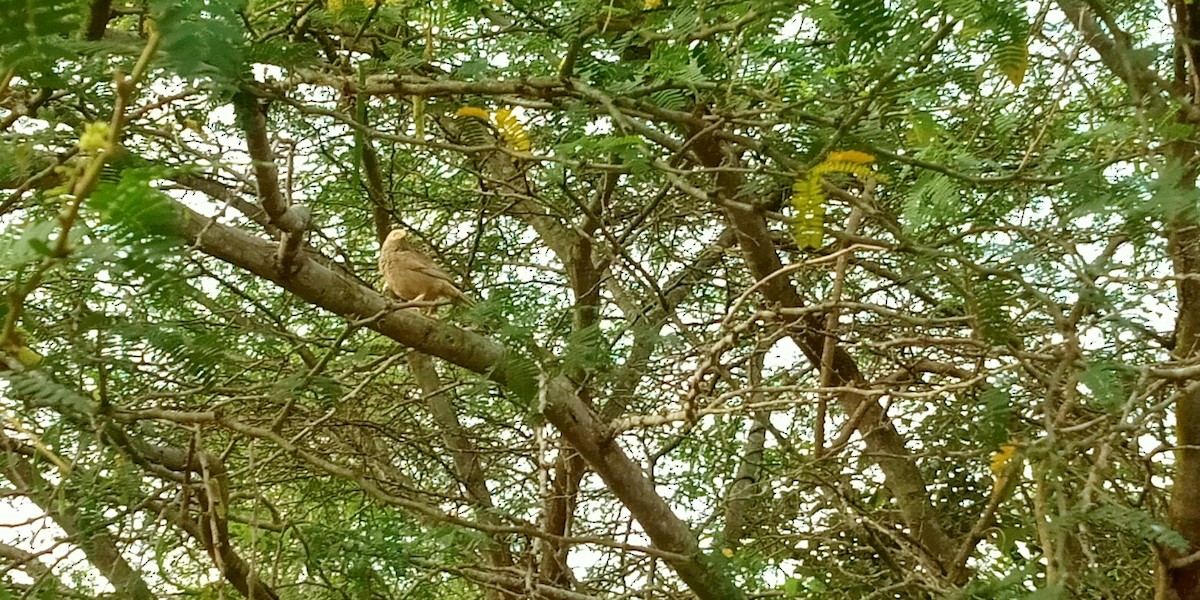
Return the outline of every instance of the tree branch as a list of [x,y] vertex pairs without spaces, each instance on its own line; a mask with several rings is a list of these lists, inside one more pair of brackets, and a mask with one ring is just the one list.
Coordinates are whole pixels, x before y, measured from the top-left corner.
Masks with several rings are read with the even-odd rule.
[[[846,391],[836,396],[846,414],[863,414],[859,428],[869,451],[885,475],[885,484],[895,497],[904,521],[924,548],[935,558],[939,571],[948,572],[954,557],[954,546],[939,524],[926,490],[923,476],[900,436],[877,400],[856,392]],[[716,173],[717,197],[738,237],[744,259],[754,277],[760,280],[759,290],[768,301],[786,308],[804,307],[803,300],[787,277],[774,275],[784,269],[763,216],[744,195],[748,187],[741,169],[726,169]],[[825,340],[822,331],[824,324],[818,314],[803,316],[804,325],[791,335],[813,365],[821,364]],[[738,159],[727,151],[717,137],[694,128],[694,133],[699,139],[691,146],[705,167],[740,166]],[[854,358],[841,346],[832,348],[831,369],[831,385],[853,387],[863,379]]]
[[487,377],[510,388],[519,396],[530,400],[535,392],[545,401],[544,415],[584,457],[641,525],[658,548],[687,558],[668,561],[688,587],[703,600],[734,600],[745,597],[730,579],[700,551],[696,537],[661,498],[640,467],[623,452],[600,421],[578,397],[574,386],[566,377],[558,376],[539,385],[527,362],[493,340],[404,310],[393,310],[389,301],[378,293],[311,260],[300,265],[294,274],[285,274],[273,259],[275,245],[204,217],[179,204],[184,234],[202,251],[273,282],[313,304],[340,315],[369,319],[371,328],[415,350],[441,358]]
[[114,538],[104,528],[85,528],[70,497],[69,489],[53,485],[46,480],[30,461],[21,456],[22,443],[0,431],[0,471],[20,493],[40,507],[67,535],[71,536],[88,559],[113,586],[121,597],[137,600],[152,600],[153,596],[148,586],[141,576],[123,557]]

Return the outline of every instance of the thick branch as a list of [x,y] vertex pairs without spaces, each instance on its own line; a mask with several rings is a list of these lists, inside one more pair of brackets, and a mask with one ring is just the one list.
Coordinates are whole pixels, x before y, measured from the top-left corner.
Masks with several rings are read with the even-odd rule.
[[[1132,45],[1131,37],[1123,31],[1113,31],[1111,36],[1105,33],[1093,12],[1080,0],[1058,0],[1058,5],[1067,18],[1084,37],[1087,44],[1099,55],[1101,60],[1114,74],[1125,82],[1133,96],[1155,112],[1162,112],[1168,106],[1161,93],[1171,89],[1153,69],[1151,62],[1153,53],[1139,53]],[[1184,98],[1181,106],[1187,107],[1191,104]]]
[[235,100],[244,121],[248,153],[251,157],[261,203],[271,223],[284,232],[277,259],[286,274],[298,267],[297,260],[302,255],[298,252],[303,243],[303,235],[311,216],[306,206],[288,206],[288,200],[280,189],[277,164],[270,144],[267,128],[267,106],[251,95],[243,93]]
[[[756,410],[753,415],[746,441],[743,447],[741,458],[734,480],[730,483],[727,494],[723,540],[725,547],[736,548],[745,533],[745,523],[753,495],[758,487],[763,464],[763,454],[769,423],[769,412]],[[751,356],[750,371],[750,385],[757,390],[752,395],[752,401],[758,403],[762,401],[761,380],[763,364],[763,352],[756,352]]]
[[[369,319],[369,327],[415,350],[438,357],[488,377],[529,399],[537,386],[527,362],[516,358],[493,340],[392,306],[382,295],[313,261],[305,261],[294,274],[286,275],[272,258],[275,245],[211,220],[181,206],[184,232],[202,251],[273,282],[313,304],[340,315]],[[542,391],[546,417],[584,457],[647,532],[657,548],[688,557],[670,563],[696,596],[706,600],[743,598],[741,591],[700,553],[698,542],[686,524],[678,518],[656,491],[653,483],[613,440],[597,418],[577,396],[573,384],[561,376],[548,382]]]
[[[408,357],[410,368],[422,392],[426,406],[438,426],[441,437],[453,460],[456,477],[460,480],[476,508],[476,517],[480,522],[490,525],[501,525],[498,517],[490,511],[494,506],[484,470],[479,459],[479,452],[465,432],[458,415],[441,383],[433,362],[428,355],[413,351]],[[509,549],[499,538],[491,538],[484,549],[484,554],[492,567],[501,568],[511,567],[513,562]]]
[[153,596],[148,586],[141,576],[123,557],[115,539],[103,528],[84,528],[75,506],[69,497],[69,489],[56,487],[48,482],[35,467],[33,463],[22,456],[23,444],[0,431],[0,470],[18,492],[27,497],[41,508],[67,535],[71,537],[91,562],[116,589],[120,597],[136,600],[151,600]]
[[108,23],[112,17],[111,6],[111,0],[93,0],[90,5],[88,17],[84,33],[85,39],[93,41],[101,39],[104,35]]
[[[924,479],[914,459],[905,448],[904,441],[886,415],[878,400],[852,391],[838,394],[838,400],[846,414],[863,414],[859,429],[870,453],[885,474],[885,484],[895,497],[906,525],[911,528],[916,538],[945,573],[953,562],[954,546],[939,524],[925,488]],[[786,277],[775,275],[784,267],[774,248],[766,220],[743,195],[747,187],[742,171],[725,169],[716,174],[718,194],[727,217],[738,237],[744,259],[754,277],[763,282],[758,288],[768,301],[789,308],[803,307],[803,301],[793,285]],[[811,363],[820,365],[825,341],[822,319],[816,313],[804,317],[804,327],[793,334],[793,338]],[[696,130],[697,140],[692,147],[706,168],[740,166],[737,157],[727,153],[718,139],[704,131]],[[831,385],[855,387],[863,379],[853,358],[842,346],[833,349],[831,362]]]

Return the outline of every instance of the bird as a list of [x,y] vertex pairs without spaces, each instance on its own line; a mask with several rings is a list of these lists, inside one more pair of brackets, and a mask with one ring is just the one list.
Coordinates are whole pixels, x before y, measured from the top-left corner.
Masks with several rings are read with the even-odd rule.
[[404,230],[395,229],[388,234],[381,247],[379,257],[379,267],[381,275],[391,295],[405,301],[425,301],[432,302],[446,298],[458,303],[467,305],[474,304],[453,282],[450,276],[429,257],[411,246]]

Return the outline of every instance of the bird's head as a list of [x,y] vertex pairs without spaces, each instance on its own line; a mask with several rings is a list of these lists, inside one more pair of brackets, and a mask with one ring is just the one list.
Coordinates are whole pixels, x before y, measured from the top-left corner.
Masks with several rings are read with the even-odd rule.
[[402,229],[393,229],[387,236],[383,244],[383,248],[394,249],[399,249],[407,247],[407,232]]

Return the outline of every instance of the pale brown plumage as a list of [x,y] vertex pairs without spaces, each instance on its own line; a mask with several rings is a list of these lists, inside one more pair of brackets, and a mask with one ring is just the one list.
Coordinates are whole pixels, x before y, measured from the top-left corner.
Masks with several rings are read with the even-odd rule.
[[396,229],[390,232],[381,247],[379,258],[379,266],[382,277],[392,295],[404,301],[436,301],[444,298],[448,298],[458,303],[471,304],[471,300],[464,295],[453,283],[451,278],[430,258],[423,253],[412,248],[406,239],[406,231]]

